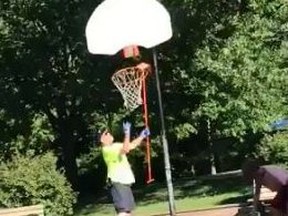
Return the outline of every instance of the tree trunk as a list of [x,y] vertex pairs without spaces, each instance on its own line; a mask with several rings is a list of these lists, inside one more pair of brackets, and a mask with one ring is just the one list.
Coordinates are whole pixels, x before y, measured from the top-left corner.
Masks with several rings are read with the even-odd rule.
[[71,140],[65,140],[61,145],[63,148],[62,156],[63,158],[63,164],[65,171],[65,173],[66,177],[71,184],[74,190],[77,190],[78,188],[78,168],[76,162],[75,146],[75,142],[72,141],[74,140],[69,139]]
[[213,175],[217,174],[217,171],[215,163],[215,156],[213,152],[211,152],[210,155],[210,161],[211,171],[211,175]]
[[62,122],[61,127],[59,130],[59,136],[58,141],[57,143],[60,148],[59,156],[60,161],[59,162],[60,167],[64,167],[65,173],[65,175],[67,179],[71,184],[74,190],[78,190],[78,168],[76,162],[76,153],[75,151],[76,141],[73,135],[73,130],[70,126],[69,128],[69,124],[67,121],[63,121],[65,122]]
[[213,147],[213,143],[211,135],[212,134],[211,131],[211,125],[210,120],[207,120],[207,138],[209,149],[209,153],[210,167],[210,171],[211,173],[209,174],[213,175],[217,174],[217,172],[215,160],[215,155]]
[[[65,98],[58,98],[58,115],[62,117],[58,118],[55,116],[47,106],[45,109],[46,113],[57,136],[54,147],[58,154],[58,167],[64,167],[65,173],[66,178],[71,184],[74,190],[77,190],[78,186],[78,168],[76,162],[76,143],[77,141],[73,133],[75,126],[75,120],[71,116],[67,116],[65,110]],[[80,123],[76,121],[78,127]]]

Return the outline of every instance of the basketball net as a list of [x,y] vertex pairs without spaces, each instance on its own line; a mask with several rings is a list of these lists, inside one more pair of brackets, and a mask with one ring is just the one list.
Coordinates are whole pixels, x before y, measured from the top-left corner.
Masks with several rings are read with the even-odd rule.
[[144,82],[151,69],[149,64],[143,63],[138,64],[138,65],[121,69],[117,71],[112,75],[111,79],[114,84],[120,92],[123,98],[124,102],[124,107],[130,111],[134,111],[137,107],[143,103],[142,99],[141,92],[143,85],[143,80]]
[[[151,66],[146,63],[141,63],[137,65],[125,68],[117,71],[112,75],[111,79],[114,84],[120,92],[123,98],[125,108],[129,110],[130,112],[137,108],[143,104],[143,116],[146,129],[149,127],[148,118],[147,100],[146,91],[146,78],[151,71]],[[150,138],[146,136],[146,155],[145,162],[147,170],[146,177],[146,183],[148,184],[154,181],[152,174],[151,164],[150,145]],[[135,59],[141,55],[139,51],[138,46],[128,46],[123,49],[123,58],[133,58]]]

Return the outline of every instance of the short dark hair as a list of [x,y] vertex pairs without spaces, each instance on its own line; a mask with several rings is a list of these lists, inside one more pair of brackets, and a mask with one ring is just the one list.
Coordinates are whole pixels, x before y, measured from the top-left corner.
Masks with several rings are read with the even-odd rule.
[[103,132],[107,130],[106,128],[96,129],[98,128],[94,128],[90,129],[90,132],[88,136],[90,137],[89,139],[93,146],[99,146],[101,143],[101,136],[103,133]]
[[110,133],[111,134],[110,130],[107,128],[103,128],[99,130],[98,129],[97,138],[97,144],[99,145],[103,144],[101,142],[101,138],[104,132]]
[[255,159],[248,159],[242,164],[242,168],[241,166],[243,176],[246,181],[251,184],[253,183],[253,180],[257,171],[258,171],[260,167],[259,162]]
[[99,130],[98,132],[97,130],[96,139],[96,145],[100,145],[101,143],[101,136],[103,132]]

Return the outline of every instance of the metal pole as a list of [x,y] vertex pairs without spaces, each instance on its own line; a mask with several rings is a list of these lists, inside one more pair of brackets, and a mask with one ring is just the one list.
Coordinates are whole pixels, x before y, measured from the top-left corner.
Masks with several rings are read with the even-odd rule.
[[171,172],[171,167],[170,163],[169,154],[168,142],[166,136],[165,124],[164,117],[163,107],[162,103],[162,99],[160,83],[158,67],[156,50],[154,47],[153,52],[153,59],[156,81],[157,88],[158,98],[161,126],[161,141],[163,146],[164,156],[165,170],[167,186],[168,191],[169,203],[169,208],[170,216],[176,216],[176,211],[174,197],[173,186]]
[[[149,184],[155,180],[152,177],[151,161],[150,150],[150,140],[149,136],[147,137],[146,138],[146,157],[145,161],[146,165],[147,173],[146,172],[147,176],[146,183]],[[143,79],[142,84],[142,89],[143,107],[143,116],[146,129],[148,126],[149,128],[148,115],[147,101],[146,88],[146,79]]]

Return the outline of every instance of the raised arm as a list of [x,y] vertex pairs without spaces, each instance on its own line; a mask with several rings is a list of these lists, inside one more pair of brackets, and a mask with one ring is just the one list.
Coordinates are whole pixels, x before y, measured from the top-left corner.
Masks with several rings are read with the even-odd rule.
[[123,145],[122,153],[127,154],[130,150],[130,139],[131,123],[129,122],[124,122],[123,125],[124,136]]
[[147,128],[145,128],[145,129],[141,131],[140,135],[130,143],[129,148],[130,146],[130,150],[132,150],[136,148],[136,147],[140,145],[143,140],[143,139],[147,138],[150,134],[150,130]]
[[143,130],[141,132],[139,136],[131,142],[130,141],[130,137],[131,123],[127,122],[124,122],[123,124],[124,138],[123,143],[123,147],[121,151],[121,153],[127,154],[131,150],[135,149],[136,147],[140,145],[143,140],[150,135],[150,130],[147,128],[146,128]]

